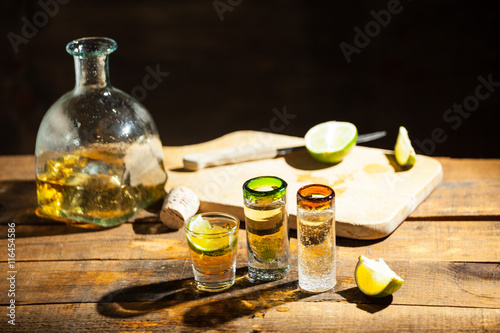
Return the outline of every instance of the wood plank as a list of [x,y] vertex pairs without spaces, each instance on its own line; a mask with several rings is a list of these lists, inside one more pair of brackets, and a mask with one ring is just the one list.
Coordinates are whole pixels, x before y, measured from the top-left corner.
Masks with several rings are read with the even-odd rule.
[[496,159],[463,159],[437,158],[443,168],[443,181],[439,187],[409,216],[412,218],[455,216],[496,216],[500,215],[500,205],[494,203],[500,202],[500,160]]
[[[174,304],[181,302],[190,303],[191,307],[203,304],[207,298],[215,297],[219,301],[237,298],[253,300],[272,305],[282,302],[332,301],[362,304],[378,304],[380,300],[367,297],[357,289],[353,275],[357,257],[343,258],[337,261],[337,282],[336,290],[318,294],[303,293],[298,287],[296,256],[289,277],[279,281],[259,284],[251,284],[246,277],[246,257],[239,253],[237,280],[231,291],[213,296],[206,294],[200,295],[195,289],[189,260],[164,260],[142,261],[135,260],[34,262],[24,262],[16,263],[16,304],[81,303],[137,302],[152,306],[158,301]],[[392,297],[392,304],[489,308],[498,308],[500,304],[500,263],[468,263],[428,262],[412,260],[392,260],[387,262],[405,281],[403,287]],[[0,304],[8,304],[9,299],[7,293],[1,293]],[[0,290],[8,290],[9,282],[4,278],[0,283]]]
[[[178,231],[169,229],[158,223],[154,225],[137,223],[127,223],[113,229],[97,231],[69,227],[64,224],[35,226],[31,225],[25,226],[21,225],[16,227],[16,253],[17,261],[32,260],[77,260],[100,259],[108,260],[127,259],[177,259],[188,258],[187,246],[184,239],[184,235]],[[7,239],[1,239],[0,244],[7,244]],[[6,232],[8,226],[2,226],[1,230]],[[244,237],[244,231],[240,231],[240,237]]]
[[436,158],[441,164],[444,171],[443,178],[443,182],[456,182],[489,181],[500,180],[500,159],[464,159],[442,157]]
[[[171,231],[160,223],[125,223],[114,229],[102,231],[91,231],[69,228],[64,225],[16,225],[16,261],[90,260],[115,260],[124,259],[147,260],[183,259],[188,257],[187,248],[182,231]],[[431,261],[465,261],[500,262],[500,248],[497,243],[500,236],[500,221],[438,221],[406,221],[391,235],[381,240],[373,241],[355,240],[344,238],[337,238],[339,259],[355,258],[361,254],[375,258],[381,257],[387,260],[397,260],[403,258],[410,260]],[[0,248],[7,248],[7,225],[0,225],[0,235],[5,238],[0,239]],[[246,239],[244,230],[240,230],[238,247],[240,252],[246,251]],[[293,234],[291,240],[292,253],[296,253],[296,239]],[[7,258],[0,258],[4,263]]]
[[34,155],[20,155],[18,156],[0,156],[0,181],[25,180],[35,180],[35,159]]
[[500,239],[500,221],[473,221],[469,222],[459,221],[406,221],[390,236],[380,241],[373,242],[338,238],[337,242],[340,259],[361,254],[374,259],[382,257],[387,260],[398,260],[405,259],[410,260],[444,262],[442,261],[471,261],[500,263],[500,250],[498,246],[498,239]]
[[[443,182],[450,182],[491,181],[500,179],[500,159],[461,159],[442,157],[435,158],[440,162],[443,168]],[[0,157],[0,181],[11,180],[35,180],[35,159],[34,155],[5,155]]]
[[[484,160],[440,158],[439,162],[443,165],[444,181],[409,217],[414,218],[425,218],[455,216],[472,217],[491,217],[500,215],[500,205],[496,204],[500,201],[500,160]],[[36,208],[36,193],[34,167],[34,157],[30,155],[21,156],[0,156],[0,225],[12,221],[19,223],[46,223],[35,216],[34,212]]]
[[[496,204],[500,201],[500,180],[492,181],[444,182],[428,197],[417,208],[409,217],[415,219],[421,218],[446,217],[456,218],[483,217],[485,219],[500,215],[500,205]],[[0,224],[11,222],[18,224],[41,224],[54,223],[51,221],[43,220],[34,215],[37,206],[35,182],[30,180],[14,180],[12,181],[0,181]],[[25,174],[21,173],[17,177],[24,178]]]
[[278,305],[263,307],[262,304],[237,298],[227,303],[213,301],[197,308],[191,308],[186,302],[170,306],[166,303],[149,308],[144,305],[122,303],[121,307],[130,311],[115,314],[100,313],[101,305],[93,303],[80,303],[29,305],[17,306],[16,326],[5,325],[3,332],[76,332],[117,332],[130,331],[153,332],[204,332],[208,331],[227,332],[293,331],[302,332],[330,332],[334,331],[345,332],[406,332],[410,331],[433,332],[471,331],[490,332],[497,331],[500,320],[500,310],[481,308],[459,308],[420,306],[404,306],[392,304],[382,304],[367,306],[352,303],[334,302],[285,302]]
[[475,181],[444,182],[438,187],[434,191],[426,200],[422,202],[410,216],[412,218],[421,218],[444,217],[448,216],[465,218],[470,217],[481,217],[486,218],[500,215],[500,180]]

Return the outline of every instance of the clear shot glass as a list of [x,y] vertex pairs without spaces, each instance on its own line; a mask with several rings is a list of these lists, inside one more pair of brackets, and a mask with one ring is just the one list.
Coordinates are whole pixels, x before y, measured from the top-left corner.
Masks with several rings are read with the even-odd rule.
[[186,220],[184,226],[195,280],[197,288],[202,291],[217,292],[227,289],[233,285],[235,280],[239,221],[236,217],[224,213],[210,212],[196,215]]
[[244,208],[247,240],[248,264],[248,278],[251,282],[279,280],[288,274],[290,269],[290,251],[288,217],[286,206],[286,197],[287,183],[278,177],[270,176],[261,176],[246,181],[243,186]]
[[301,289],[311,292],[322,292],[332,289],[336,284],[336,264],[335,259],[336,255],[335,218],[335,193],[333,189],[325,185],[316,184],[312,184],[301,187],[297,193],[297,220],[298,254],[298,267],[299,285]]

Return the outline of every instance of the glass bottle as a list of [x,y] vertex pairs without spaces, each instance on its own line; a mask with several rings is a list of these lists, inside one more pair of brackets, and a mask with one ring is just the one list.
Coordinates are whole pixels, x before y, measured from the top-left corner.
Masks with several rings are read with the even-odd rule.
[[163,149],[156,126],[150,114],[138,101],[122,91],[112,87],[109,80],[108,65],[109,54],[116,50],[118,44],[112,39],[100,37],[92,37],[74,40],[66,46],[67,52],[74,57],[76,76],[75,88],[61,97],[49,108],[40,125],[37,136],[35,150],[38,215],[64,221],[72,225],[91,228],[112,227],[121,224],[141,209],[162,198],[167,177],[163,163]]
[[258,280],[265,281],[277,280],[286,276],[290,269],[290,254],[288,216],[286,206],[286,197],[287,183],[278,177],[264,176],[250,179],[244,183],[243,188],[245,221],[247,240],[248,266],[248,278],[252,283]]
[[312,292],[319,292],[326,291],[333,288],[336,284],[336,273],[335,250],[336,243],[335,226],[335,194],[333,189],[328,186],[319,184],[312,184],[301,187],[297,193],[297,227],[298,249],[298,266],[299,286],[304,290]]

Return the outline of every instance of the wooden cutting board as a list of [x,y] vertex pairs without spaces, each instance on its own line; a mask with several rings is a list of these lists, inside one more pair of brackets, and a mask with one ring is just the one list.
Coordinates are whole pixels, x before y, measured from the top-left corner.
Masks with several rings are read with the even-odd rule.
[[392,151],[358,146],[338,165],[328,165],[317,162],[305,151],[282,157],[208,168],[196,171],[189,171],[183,168],[183,156],[187,154],[236,147],[252,145],[272,144],[278,148],[299,146],[304,144],[303,138],[253,131],[237,131],[208,142],[194,145],[174,147],[164,147],[165,165],[168,171],[167,191],[176,186],[182,185],[194,189],[201,201],[200,211],[221,211],[235,215],[244,221],[242,185],[245,181],[253,177],[264,175],[272,175],[280,177],[288,183],[287,202],[291,228],[296,228],[296,193],[301,186],[313,183],[319,183],[331,186],[336,192],[336,232],[338,236],[359,239],[376,239],[384,237],[393,232],[432,191],[442,181],[442,166],[434,159],[426,156],[418,155],[416,165],[409,170],[401,170],[397,165]]

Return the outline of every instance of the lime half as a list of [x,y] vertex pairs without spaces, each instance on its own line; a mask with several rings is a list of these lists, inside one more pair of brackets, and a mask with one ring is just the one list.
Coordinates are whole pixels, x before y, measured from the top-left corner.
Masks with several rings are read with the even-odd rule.
[[221,250],[229,246],[229,233],[227,229],[215,224],[211,224],[208,220],[204,220],[200,214],[199,214],[189,222],[188,227],[189,232],[186,232],[189,243],[198,250],[204,252],[212,252]]
[[347,122],[328,121],[317,125],[311,128],[305,135],[305,144],[307,149],[313,158],[324,163],[340,163],[346,155],[352,150],[356,143],[358,133],[354,124]]
[[398,164],[403,167],[409,167],[413,166],[416,162],[416,156],[415,151],[411,144],[409,137],[408,132],[405,127],[401,126],[399,128],[399,132],[395,146],[395,157]]
[[381,257],[378,261],[367,258],[361,255],[358,259],[358,262],[355,269],[355,278],[358,288],[365,294],[372,297],[382,297],[390,295],[396,292],[403,284],[404,280],[398,276],[395,272],[391,270]]

